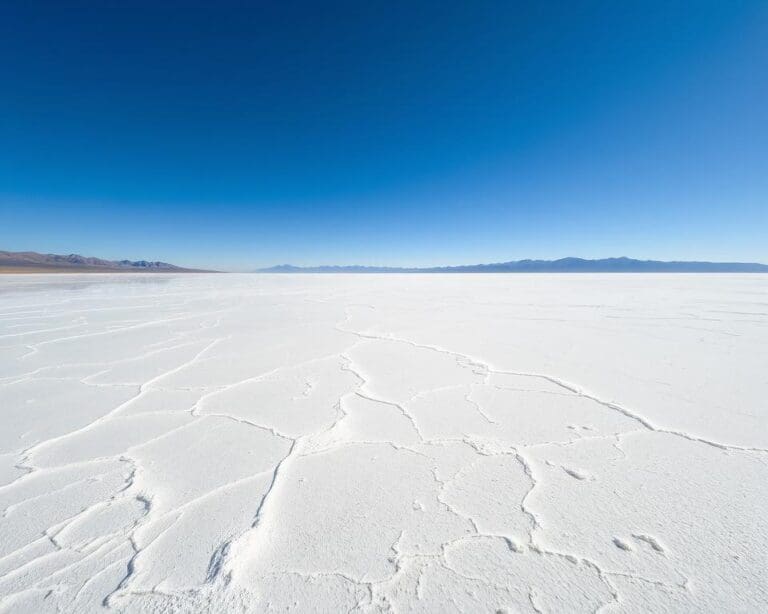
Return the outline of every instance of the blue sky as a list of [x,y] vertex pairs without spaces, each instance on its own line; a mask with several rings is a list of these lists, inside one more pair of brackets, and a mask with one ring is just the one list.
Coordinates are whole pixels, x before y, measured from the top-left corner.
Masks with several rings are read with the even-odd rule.
[[155,259],[190,265],[242,270],[276,263],[425,265],[488,262],[525,258],[632,256],[642,258],[768,261],[768,4],[760,1],[647,2],[216,2],[153,3],[5,2],[0,9],[0,249]]

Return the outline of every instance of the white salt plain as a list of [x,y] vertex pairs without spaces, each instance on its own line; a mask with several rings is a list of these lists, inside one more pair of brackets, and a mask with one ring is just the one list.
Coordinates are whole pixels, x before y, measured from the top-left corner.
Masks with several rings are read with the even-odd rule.
[[275,612],[768,612],[768,277],[760,275],[474,275],[466,276],[32,275],[0,277],[0,610],[7,612]]

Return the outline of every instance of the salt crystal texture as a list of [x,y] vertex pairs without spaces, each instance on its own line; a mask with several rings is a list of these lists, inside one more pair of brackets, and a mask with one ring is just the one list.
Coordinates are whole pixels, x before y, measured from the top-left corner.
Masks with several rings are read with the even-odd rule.
[[761,275],[122,275],[0,275],[0,611],[7,612],[522,612],[768,612],[768,277]]

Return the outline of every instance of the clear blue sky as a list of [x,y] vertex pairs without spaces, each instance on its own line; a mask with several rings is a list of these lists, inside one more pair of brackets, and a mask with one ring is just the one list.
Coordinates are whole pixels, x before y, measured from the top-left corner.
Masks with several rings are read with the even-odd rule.
[[426,265],[489,262],[523,258],[630,256],[669,259],[768,261],[768,5],[765,1],[523,2],[42,2],[10,0],[0,6],[0,249],[166,260],[180,264],[238,269],[281,263]]

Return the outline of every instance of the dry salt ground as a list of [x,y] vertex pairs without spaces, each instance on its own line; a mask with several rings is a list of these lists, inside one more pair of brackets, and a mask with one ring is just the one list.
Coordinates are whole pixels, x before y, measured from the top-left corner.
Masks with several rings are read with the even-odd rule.
[[294,275],[0,276],[0,612],[606,612],[765,612],[768,607],[768,279],[761,275]]

